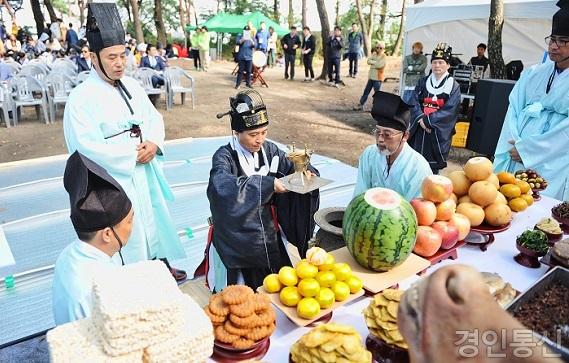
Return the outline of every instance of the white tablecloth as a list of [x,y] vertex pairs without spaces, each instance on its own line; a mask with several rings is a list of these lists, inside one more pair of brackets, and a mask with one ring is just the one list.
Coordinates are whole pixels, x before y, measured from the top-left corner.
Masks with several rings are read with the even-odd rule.
[[[476,246],[465,246],[458,249],[458,260],[446,260],[428,269],[426,273],[430,273],[444,266],[457,263],[471,265],[482,271],[499,273],[505,281],[510,282],[515,289],[523,291],[547,271],[547,267],[542,265],[540,269],[528,269],[516,263],[513,258],[518,252],[515,245],[516,237],[528,228],[532,228],[542,218],[551,216],[551,208],[560,202],[547,197],[542,197],[542,199],[522,213],[516,213],[510,229],[495,235],[495,242],[489,246],[487,251],[483,252]],[[291,345],[311,329],[299,327],[286,318],[284,314],[277,310],[277,329],[271,337],[271,347],[262,361],[274,363],[287,363]],[[369,304],[369,298],[362,297],[334,311],[332,321],[352,326],[358,331],[364,341],[369,332],[363,318],[362,310]],[[398,287],[405,289],[421,277],[413,276],[401,282]]]

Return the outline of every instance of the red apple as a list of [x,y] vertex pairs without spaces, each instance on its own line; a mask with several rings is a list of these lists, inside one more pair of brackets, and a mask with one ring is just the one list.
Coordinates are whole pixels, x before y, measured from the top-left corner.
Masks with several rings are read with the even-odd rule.
[[446,200],[446,201],[439,203],[436,204],[436,220],[439,221],[446,221],[450,220],[453,214],[455,213],[456,209],[456,203],[451,199]]
[[425,257],[429,257],[433,255],[438,251],[441,246],[442,242],[442,235],[436,230],[429,226],[419,226],[417,233],[417,238],[415,246],[413,252],[421,256]]
[[459,239],[459,231],[457,227],[453,225],[448,222],[442,221],[438,221],[432,224],[432,228],[439,232],[442,236],[442,240],[441,249],[449,249],[453,247],[457,243]]
[[422,186],[422,196],[427,199],[435,203],[439,202],[443,202],[449,199],[453,191],[453,186],[452,182],[449,178],[439,175],[431,175],[424,179]]
[[436,217],[437,211],[435,204],[432,202],[423,198],[412,199],[410,203],[414,209],[417,216],[418,222],[419,225],[430,226],[434,222]]
[[470,225],[470,220],[464,215],[459,213],[455,213],[451,218],[449,222],[452,225],[456,226],[459,232],[459,235],[458,240],[461,241],[465,239],[466,237],[470,232],[471,224]]

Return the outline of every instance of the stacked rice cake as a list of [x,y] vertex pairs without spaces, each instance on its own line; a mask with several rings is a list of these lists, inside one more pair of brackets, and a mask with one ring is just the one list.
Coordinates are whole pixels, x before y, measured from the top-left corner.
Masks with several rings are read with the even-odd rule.
[[49,332],[47,338],[50,349],[51,363],[66,363],[85,362],[90,363],[173,362],[204,362],[213,352],[214,335],[211,322],[200,306],[190,297],[181,292],[163,263],[154,261],[145,261],[109,271],[101,272],[94,282],[93,289],[93,317],[58,326]]
[[50,361],[56,363],[72,363],[76,362],[93,363],[139,363],[142,361],[143,353],[142,349],[132,351],[126,354],[112,357],[107,355],[103,349],[101,339],[90,319],[83,319],[59,326],[47,333],[47,341],[49,345],[50,355]]
[[184,319],[181,300],[183,295],[169,272],[161,261],[145,261],[122,267],[120,273],[113,269],[103,271],[94,278],[92,291],[93,299],[92,321],[101,334],[104,351],[109,355],[116,356],[163,342],[175,336],[181,330]]

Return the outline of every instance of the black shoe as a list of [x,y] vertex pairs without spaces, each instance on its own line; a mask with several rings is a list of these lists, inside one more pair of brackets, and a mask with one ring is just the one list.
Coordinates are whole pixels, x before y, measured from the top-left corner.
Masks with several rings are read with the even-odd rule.
[[161,260],[166,266],[169,270],[174,279],[178,282],[179,282],[183,281],[187,279],[187,274],[185,271],[181,270],[171,267],[167,259],[165,258],[160,258],[160,262]]
[[248,84],[246,86],[247,88],[251,88],[252,89],[253,88],[252,85]]

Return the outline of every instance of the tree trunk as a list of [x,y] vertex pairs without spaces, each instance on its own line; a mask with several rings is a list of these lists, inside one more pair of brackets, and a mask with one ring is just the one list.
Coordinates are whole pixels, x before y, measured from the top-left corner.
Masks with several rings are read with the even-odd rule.
[[288,11],[288,20],[289,30],[294,24],[294,15],[293,0],[289,0],[288,3],[289,6]]
[[392,56],[399,56],[402,44],[403,37],[405,25],[406,11],[406,0],[403,0],[400,25],[398,35],[393,49]]
[[36,26],[38,36],[42,33],[45,28],[45,21],[41,8],[39,1],[40,0],[30,0],[32,10]]
[[502,32],[504,20],[504,11],[503,0],[491,0],[490,11],[488,37],[488,50],[490,69],[491,78],[500,79],[506,79],[506,69],[502,54]]
[[125,0],[124,3],[125,8],[126,6],[128,17],[128,21],[131,22],[132,22],[132,15],[130,9],[130,5],[128,0]]
[[385,28],[387,12],[387,0],[382,0],[382,2],[380,10],[380,18],[378,32],[378,39],[383,40],[384,40],[385,32]]
[[365,17],[362,11],[362,5],[360,0],[355,0],[356,10],[360,24],[361,30],[364,40],[364,53],[368,58],[371,54],[371,41],[373,32],[376,0],[372,0],[370,4],[370,12],[368,22],[366,22]]
[[278,23],[280,23],[280,14],[279,9],[280,5],[279,4],[279,0],[274,0],[273,5],[273,16],[274,20]]
[[182,30],[183,35],[184,33],[184,37],[186,37],[186,22],[187,24],[186,16],[186,12],[184,4],[184,0],[179,0],[179,9],[180,23]]
[[301,13],[302,18],[301,23],[302,21],[302,27],[308,26],[307,25],[307,0],[302,0],[302,6]]
[[327,10],[326,9],[325,0],[316,0],[317,8],[320,21],[321,25],[321,32],[322,42],[323,58],[324,60],[322,69],[319,79],[326,79],[327,75],[328,54],[327,49],[327,41],[330,35],[330,27]]
[[58,18],[56,14],[53,6],[51,2],[51,0],[44,0],[44,4],[48,12],[50,18],[50,22],[52,23],[57,21],[57,17]]
[[154,8],[154,21],[156,29],[157,35],[157,41],[161,43],[164,47],[166,44],[166,32],[163,19],[162,10],[162,1],[160,0],[154,0],[155,5]]
[[340,9],[340,0],[336,0],[335,11],[335,26],[339,26],[340,22],[340,13],[339,15]]
[[137,42],[138,43],[144,43],[144,38],[142,29],[142,25],[140,17],[139,8],[137,0],[129,0],[130,5],[133,19],[134,30],[135,34],[134,35]]
[[78,0],[79,14],[80,26],[83,25],[84,25],[85,21],[84,13],[85,9],[85,1],[81,0]]

